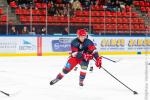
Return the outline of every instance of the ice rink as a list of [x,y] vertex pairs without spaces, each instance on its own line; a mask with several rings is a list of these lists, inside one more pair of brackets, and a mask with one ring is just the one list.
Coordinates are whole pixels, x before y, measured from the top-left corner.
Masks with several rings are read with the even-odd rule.
[[[84,82],[85,86],[80,88],[79,84],[79,74],[80,68],[76,71],[73,70],[68,74],[59,82],[52,86],[49,85],[49,82],[61,71],[67,60],[67,57],[58,56],[38,57],[0,57],[0,89],[11,94],[11,96],[9,97],[1,93],[0,94],[0,100],[145,100],[145,67],[146,55],[139,55],[137,56],[105,56],[115,60],[122,59],[116,63],[111,62],[107,60],[103,59],[103,67],[105,68],[124,83],[132,89],[138,92],[138,95],[133,95],[133,93],[113,78],[102,69],[97,69],[94,65],[94,61],[90,63],[90,66],[94,66],[94,69],[93,72],[88,71],[86,78]],[[150,56],[148,59],[150,63]],[[150,65],[146,65],[149,67]]]

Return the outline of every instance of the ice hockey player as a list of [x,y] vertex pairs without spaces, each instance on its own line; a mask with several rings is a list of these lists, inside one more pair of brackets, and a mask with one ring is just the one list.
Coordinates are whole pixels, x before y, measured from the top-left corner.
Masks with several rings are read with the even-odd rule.
[[65,74],[69,73],[78,63],[81,67],[81,69],[79,79],[79,85],[82,86],[84,85],[83,82],[86,76],[86,72],[88,67],[89,61],[93,59],[94,58],[96,60],[95,65],[99,68],[101,67],[102,59],[98,54],[98,53],[95,46],[94,47],[94,43],[91,40],[87,38],[87,34],[86,30],[82,29],[78,29],[80,30],[77,30],[77,38],[74,39],[71,43],[71,50],[70,57],[67,62],[65,66],[62,70],[63,71],[59,73],[56,78],[51,81],[50,84],[51,85],[55,84],[57,82],[63,78]]

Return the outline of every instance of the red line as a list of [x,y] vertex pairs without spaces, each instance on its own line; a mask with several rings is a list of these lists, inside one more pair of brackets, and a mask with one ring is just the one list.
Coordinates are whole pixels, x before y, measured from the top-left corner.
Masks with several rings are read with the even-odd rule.
[[38,56],[42,56],[42,37],[37,37],[37,54]]

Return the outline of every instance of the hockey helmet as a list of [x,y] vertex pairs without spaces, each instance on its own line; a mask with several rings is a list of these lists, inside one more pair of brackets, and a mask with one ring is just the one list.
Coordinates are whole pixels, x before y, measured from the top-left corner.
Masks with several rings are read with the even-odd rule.
[[85,29],[78,29],[77,31],[77,35],[82,36],[87,36],[87,33]]

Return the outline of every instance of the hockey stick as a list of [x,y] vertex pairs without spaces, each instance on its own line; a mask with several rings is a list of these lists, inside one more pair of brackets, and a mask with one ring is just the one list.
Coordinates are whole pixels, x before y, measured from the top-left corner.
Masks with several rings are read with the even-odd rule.
[[109,58],[102,56],[101,57],[115,63],[119,62],[121,59],[117,60],[113,60]]
[[6,95],[6,96],[10,96],[11,95],[5,92],[0,90],[0,92]]
[[[139,93],[135,91],[126,85],[117,78],[104,68],[102,67],[101,67],[103,70],[111,76],[120,83],[128,89],[134,93],[132,94],[137,94]],[[94,58],[93,60],[96,62]]]

